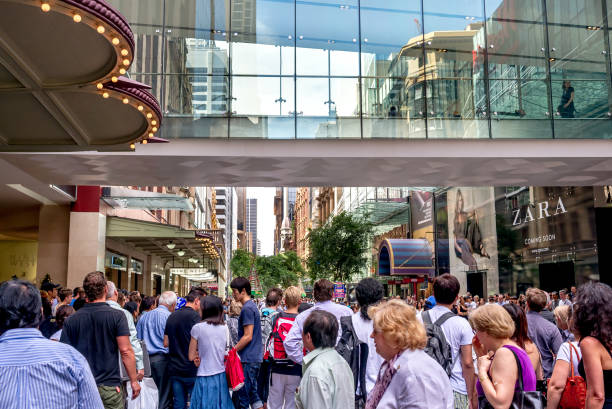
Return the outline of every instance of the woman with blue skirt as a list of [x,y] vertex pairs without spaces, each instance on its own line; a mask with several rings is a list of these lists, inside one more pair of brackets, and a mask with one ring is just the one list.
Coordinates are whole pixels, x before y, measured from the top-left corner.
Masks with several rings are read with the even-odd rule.
[[234,409],[227,384],[224,361],[228,344],[228,331],[223,318],[223,307],[221,299],[215,296],[207,296],[202,298],[201,305],[203,321],[195,325],[191,331],[191,339],[189,349],[189,359],[198,366],[197,379],[191,397],[191,409]]

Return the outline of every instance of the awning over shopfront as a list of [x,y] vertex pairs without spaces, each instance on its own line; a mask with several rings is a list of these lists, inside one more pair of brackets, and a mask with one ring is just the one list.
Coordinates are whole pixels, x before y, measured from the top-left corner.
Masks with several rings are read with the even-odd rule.
[[433,252],[429,243],[426,239],[384,239],[379,246],[378,271],[378,275],[382,276],[399,275],[412,275],[433,277],[435,272],[433,261]]
[[106,226],[106,237],[135,248],[147,254],[161,258],[166,263],[170,263],[168,267],[178,269],[174,272],[180,275],[196,275],[209,279],[211,274],[217,273],[217,261],[224,262],[224,242],[221,230],[184,230],[177,226],[119,217],[108,216]]
[[193,205],[189,199],[180,195],[145,191],[112,186],[112,187],[102,187],[102,199],[108,204],[114,208],[122,208],[139,209],[158,210],[162,209],[167,210],[179,210],[188,212],[193,211]]

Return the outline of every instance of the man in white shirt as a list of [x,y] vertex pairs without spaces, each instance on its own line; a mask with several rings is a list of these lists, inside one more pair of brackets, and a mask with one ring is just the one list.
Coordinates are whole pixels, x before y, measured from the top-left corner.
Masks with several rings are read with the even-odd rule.
[[572,303],[569,299],[566,288],[562,290],[560,290],[559,293],[560,299],[558,305],[561,306],[565,305],[570,306],[572,305]]
[[[446,320],[441,326],[447,341],[451,347],[453,365],[450,379],[450,383],[453,390],[455,409],[477,409],[479,404],[475,386],[476,382],[472,352],[472,345],[473,331],[467,320],[459,316],[455,316]],[[460,284],[456,277],[449,274],[443,274],[434,280],[433,288],[436,305],[428,313],[433,323],[446,313],[451,311],[452,305],[456,302],[460,289]]]
[[283,342],[288,358],[297,363],[302,364],[304,356],[303,354],[302,333],[302,329],[305,321],[312,312],[318,310],[322,310],[332,313],[337,319],[339,328],[336,343],[341,336],[340,323],[340,318],[344,316],[352,316],[352,310],[346,306],[334,303],[331,301],[333,293],[333,283],[325,279],[320,279],[313,285],[313,294],[316,302],[313,307],[301,313],[297,316],[291,329]]

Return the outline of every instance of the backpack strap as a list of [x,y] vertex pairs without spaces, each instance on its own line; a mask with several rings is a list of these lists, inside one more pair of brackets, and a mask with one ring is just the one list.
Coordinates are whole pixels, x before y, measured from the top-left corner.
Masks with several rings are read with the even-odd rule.
[[432,321],[430,315],[429,316],[429,311],[425,311],[423,312],[422,312],[421,316],[423,320],[423,323],[427,325],[432,325]]
[[438,326],[442,326],[447,320],[455,316],[456,316],[456,314],[450,311],[438,318],[434,324]]

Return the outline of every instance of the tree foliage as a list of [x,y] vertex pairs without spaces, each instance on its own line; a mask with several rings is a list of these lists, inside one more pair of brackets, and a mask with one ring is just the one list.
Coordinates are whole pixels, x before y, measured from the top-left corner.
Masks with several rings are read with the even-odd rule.
[[279,286],[286,288],[292,285],[300,285],[301,278],[305,276],[305,271],[296,253],[291,251],[271,256],[256,256],[244,250],[239,249],[234,252],[230,265],[230,268],[234,276],[238,276],[249,277],[251,266],[254,261],[258,277],[264,293],[270,288]]
[[310,231],[309,237],[310,255],[307,261],[310,276],[313,281],[322,278],[332,279],[333,281],[350,282],[353,276],[361,271],[368,261],[367,253],[370,249],[373,232],[373,226],[366,216],[359,216],[345,211],[334,216],[324,225]]

